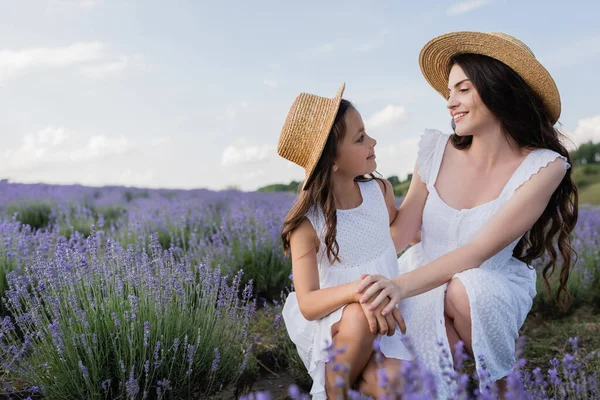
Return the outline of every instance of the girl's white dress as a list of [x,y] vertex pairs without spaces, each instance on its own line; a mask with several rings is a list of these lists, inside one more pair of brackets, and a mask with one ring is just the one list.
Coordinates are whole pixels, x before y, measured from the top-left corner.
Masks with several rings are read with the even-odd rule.
[[[514,364],[515,341],[518,337],[520,328],[532,306],[532,301],[536,293],[536,271],[512,256],[520,237],[512,243],[478,267],[454,275],[465,285],[469,299],[472,323],[472,344],[478,370],[484,366],[493,381],[508,375]],[[439,196],[434,186],[440,167],[445,148],[450,136],[435,130],[426,130],[419,143],[418,160],[419,175],[428,188],[429,193],[424,210],[420,243],[408,249],[398,260],[400,274],[420,267],[468,243],[482,227],[511,197],[514,192],[542,168],[558,158],[564,159],[566,168],[570,167],[564,156],[547,149],[536,149],[529,154],[510,178],[497,199],[473,208],[457,210],[446,204]],[[404,300],[399,305],[407,325],[406,335],[414,347],[417,355],[435,375],[438,383],[438,398],[449,398],[453,383],[446,378],[440,361],[443,353],[451,354],[446,333],[444,319],[444,304],[446,284],[423,294]]]
[[[327,288],[359,280],[362,273],[377,274],[392,278],[398,275],[397,255],[391,238],[389,224],[389,214],[381,188],[375,179],[367,182],[358,182],[363,201],[359,207],[347,210],[337,210],[337,239],[341,263],[331,264],[327,258],[324,240],[325,231],[324,218],[320,209],[313,209],[307,216],[314,228],[320,240],[320,246],[317,254],[320,288]],[[288,334],[296,346],[299,354],[313,380],[311,392],[313,399],[325,399],[325,365],[328,355],[325,349],[332,341],[331,328],[333,324],[340,320],[345,305],[319,320],[309,322],[301,314],[295,292],[291,292],[287,298],[282,313]],[[386,357],[408,360],[412,358],[402,341],[402,335],[398,328],[394,336],[379,335],[381,350]]]

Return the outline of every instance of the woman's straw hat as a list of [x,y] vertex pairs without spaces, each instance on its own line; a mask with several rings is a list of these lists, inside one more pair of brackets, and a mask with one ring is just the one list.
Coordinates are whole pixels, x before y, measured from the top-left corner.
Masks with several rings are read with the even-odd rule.
[[561,104],[559,92],[553,79],[549,73],[535,57],[532,51],[521,41],[507,34],[494,32],[490,33],[463,31],[445,34],[437,37],[428,42],[421,51],[419,57],[419,63],[423,74],[431,86],[445,98],[448,99],[448,90],[449,64],[452,57],[458,54],[469,53],[484,55],[499,60],[514,70],[540,97],[546,106],[553,124],[558,121],[561,111]]
[[306,190],[310,182],[327,140],[337,114],[346,83],[343,83],[334,98],[327,98],[307,93],[302,93],[297,96],[289,111],[280,135],[277,152],[282,157],[304,168],[306,177],[302,189]]

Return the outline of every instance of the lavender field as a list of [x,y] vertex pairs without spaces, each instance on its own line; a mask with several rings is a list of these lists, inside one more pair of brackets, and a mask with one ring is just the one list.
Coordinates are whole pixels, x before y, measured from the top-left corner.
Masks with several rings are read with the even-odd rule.
[[[62,399],[263,398],[304,398],[310,383],[283,326],[279,313],[282,301],[290,288],[291,262],[283,256],[279,236],[282,221],[295,196],[288,193],[259,193],[131,189],[120,187],[95,188],[76,186],[28,185],[0,182],[0,396],[17,399],[34,398]],[[519,362],[508,382],[512,398],[596,398],[600,396],[600,340],[600,210],[582,208],[574,241],[579,257],[569,282],[574,304],[569,314],[560,313],[554,300],[545,298],[541,281],[532,313],[522,334],[527,338],[518,356]],[[428,374],[416,365],[406,365],[402,388],[383,381],[391,394],[402,392],[406,398],[430,398],[432,394]],[[465,358],[464,367],[448,374],[457,381],[457,397],[494,398],[494,385],[478,392],[471,363]],[[276,376],[281,387],[264,384]]]

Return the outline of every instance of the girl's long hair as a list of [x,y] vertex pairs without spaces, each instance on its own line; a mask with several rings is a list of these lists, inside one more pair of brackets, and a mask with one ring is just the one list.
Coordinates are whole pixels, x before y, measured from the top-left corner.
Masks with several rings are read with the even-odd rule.
[[[285,218],[281,235],[284,252],[289,255],[291,233],[301,224],[308,212],[317,207],[322,211],[325,222],[325,234],[323,240],[326,248],[327,256],[330,262],[341,261],[339,257],[339,248],[336,238],[337,216],[333,187],[333,165],[346,132],[345,115],[350,108],[354,107],[350,101],[342,99],[331,130],[321,156],[318,162],[314,173],[306,188],[300,192],[295,202]],[[355,177],[356,181],[365,181],[381,178],[371,175]],[[319,249],[319,241],[314,245]]]

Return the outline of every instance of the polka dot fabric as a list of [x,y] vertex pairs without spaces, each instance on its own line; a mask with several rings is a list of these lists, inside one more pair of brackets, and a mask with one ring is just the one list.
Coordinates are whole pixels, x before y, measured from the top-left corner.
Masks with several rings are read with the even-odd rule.
[[[324,217],[320,209],[313,209],[307,216],[318,234],[320,246],[317,256],[320,288],[327,288],[359,280],[362,273],[377,274],[392,278],[398,275],[397,255],[391,238],[389,226],[389,215],[382,190],[376,180],[358,183],[363,201],[357,208],[346,210],[337,210],[337,239],[341,262],[330,263],[327,257],[324,240],[325,230]],[[287,297],[282,313],[288,333],[313,380],[311,392],[313,399],[325,399],[325,364],[327,360],[326,345],[332,341],[331,326],[341,319],[344,306],[321,319],[314,321],[307,321],[300,312],[295,291]],[[398,328],[394,337],[379,336],[382,353],[387,357],[401,359],[412,359],[402,340],[402,335]]]

